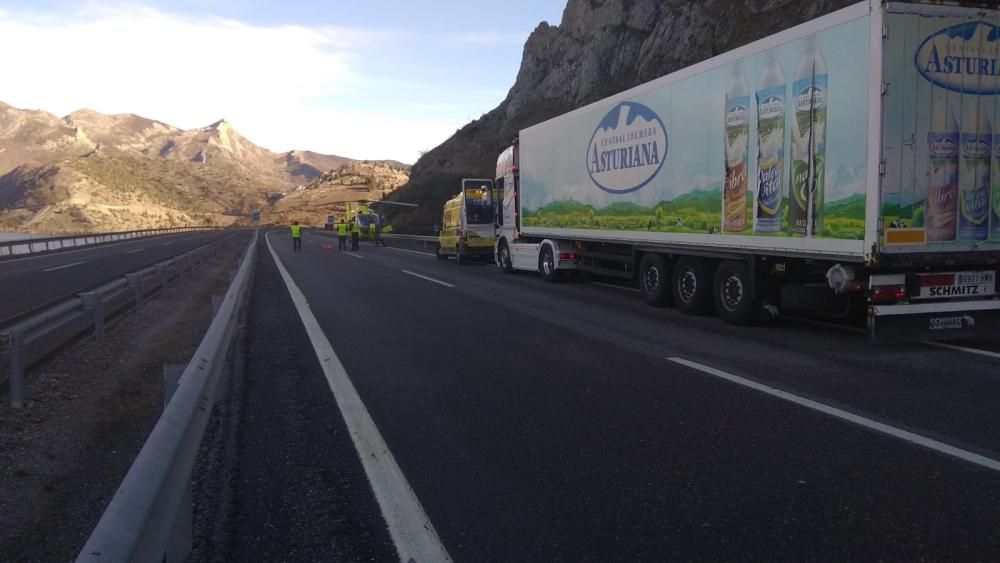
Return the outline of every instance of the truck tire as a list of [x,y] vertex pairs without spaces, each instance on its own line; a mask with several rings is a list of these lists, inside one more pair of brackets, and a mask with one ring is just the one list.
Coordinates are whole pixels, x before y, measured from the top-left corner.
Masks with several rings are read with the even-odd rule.
[[707,260],[690,257],[680,257],[675,264],[672,275],[672,291],[675,304],[681,312],[691,315],[703,315],[708,313],[712,304],[713,286],[712,270]]
[[556,282],[559,278],[559,273],[555,266],[554,254],[550,245],[544,245],[539,260],[539,270],[542,275],[544,281],[549,282]]
[[442,247],[439,245],[436,249],[435,253],[438,259],[444,261],[448,259],[448,255],[442,252]]
[[757,309],[755,297],[754,281],[750,275],[746,263],[738,261],[724,261],[719,264],[714,277],[714,295],[716,312],[721,319],[730,324],[741,326],[749,324],[753,320]]
[[502,273],[508,274],[513,272],[512,261],[508,244],[505,241],[500,243],[500,246],[498,252],[497,261]]
[[667,262],[662,255],[654,253],[646,253],[640,262],[639,275],[639,287],[647,303],[652,306],[661,307],[671,304],[673,297],[671,289],[671,281],[670,272]]

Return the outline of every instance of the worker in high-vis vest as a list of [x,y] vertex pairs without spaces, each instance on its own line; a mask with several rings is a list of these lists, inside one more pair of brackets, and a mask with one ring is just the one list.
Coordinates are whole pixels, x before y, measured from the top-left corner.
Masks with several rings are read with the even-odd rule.
[[372,243],[377,245],[376,230],[376,225],[374,220],[369,225],[369,236]]
[[351,236],[351,251],[359,251],[360,227],[356,220],[351,222],[350,230]]
[[293,251],[301,251],[301,225],[299,225],[298,221],[293,221],[291,228],[291,232],[293,243]]
[[339,251],[342,252],[347,250],[347,246],[348,226],[345,218],[337,223],[337,229],[339,244]]

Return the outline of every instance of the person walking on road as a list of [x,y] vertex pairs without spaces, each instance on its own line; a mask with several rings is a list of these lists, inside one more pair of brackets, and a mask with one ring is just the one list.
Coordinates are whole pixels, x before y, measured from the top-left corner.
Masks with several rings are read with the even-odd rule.
[[345,219],[343,219],[337,223],[337,229],[339,245],[339,251],[343,252],[347,250],[347,246],[348,226]]
[[301,237],[301,225],[299,225],[298,221],[293,221],[291,228],[291,232],[293,243],[293,251],[301,251],[302,242]]
[[360,250],[359,244],[360,236],[360,226],[356,220],[351,222],[350,230],[351,236],[351,250],[357,252]]

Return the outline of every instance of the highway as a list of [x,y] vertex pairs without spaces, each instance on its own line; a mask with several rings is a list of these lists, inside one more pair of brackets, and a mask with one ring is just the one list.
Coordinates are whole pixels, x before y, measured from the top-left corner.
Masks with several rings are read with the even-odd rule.
[[182,233],[145,238],[0,261],[0,295],[17,297],[0,300],[0,325],[39,307],[100,285],[126,273],[144,268],[183,253],[206,243],[227,236],[225,231],[207,231]]
[[[650,309],[632,289],[606,282],[547,284],[533,274],[502,275],[488,263],[462,266],[410,250],[364,246],[359,254],[339,254],[330,238],[307,234],[302,253],[292,253],[290,238],[281,231],[269,239],[358,394],[405,481],[447,553],[456,561],[703,560],[990,559],[1000,552],[1000,355],[995,343],[962,343],[966,350],[921,344],[874,346],[850,329],[792,320],[749,329],[728,326],[713,317],[687,317],[672,309]],[[254,322],[275,327],[255,350],[272,345],[289,357],[285,374],[272,365],[260,380],[290,378],[313,390],[333,387],[337,361],[311,350],[317,339],[296,319],[291,298],[271,293],[286,304]],[[249,494],[266,498],[301,489],[298,473],[275,462],[256,469],[248,455],[265,451],[286,433],[262,423],[246,428],[241,471],[267,476],[268,485]],[[307,413],[294,418],[304,444],[322,435],[345,436],[344,421],[330,414],[336,403],[311,391]],[[304,522],[322,536],[324,519],[296,519],[270,504],[240,518],[278,529]],[[353,476],[361,473],[359,463],[318,449],[308,463]],[[283,285],[265,246],[256,284]],[[281,386],[266,385],[256,393],[275,393],[273,409],[293,409]],[[244,533],[259,555],[280,552],[250,528]],[[288,424],[291,414],[274,411],[267,420]],[[372,554],[388,540],[376,533]],[[386,516],[395,539],[399,520]],[[272,443],[254,433],[270,431]],[[276,531],[274,543],[289,536]]]

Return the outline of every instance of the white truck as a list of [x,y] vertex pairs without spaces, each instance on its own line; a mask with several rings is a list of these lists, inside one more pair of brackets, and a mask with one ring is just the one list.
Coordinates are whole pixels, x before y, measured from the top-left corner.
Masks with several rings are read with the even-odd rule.
[[730,323],[743,324],[780,310],[840,315],[865,314],[873,340],[959,338],[1000,328],[1000,298],[997,286],[1000,238],[1000,11],[967,2],[950,4],[870,0],[859,3],[522,130],[517,141],[499,156],[495,178],[496,262],[502,271],[537,270],[549,281],[582,271],[634,279],[650,305],[673,304],[690,315],[713,311]]

